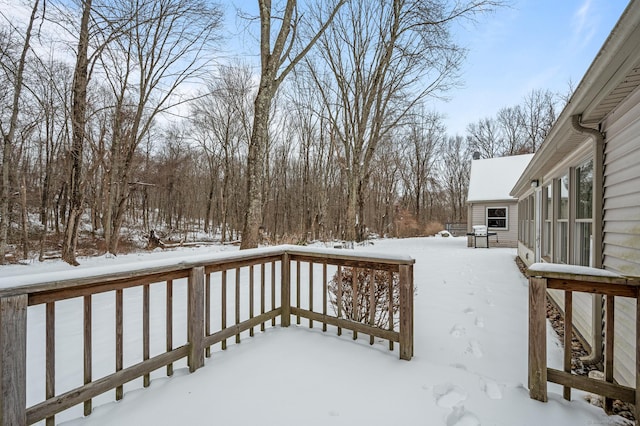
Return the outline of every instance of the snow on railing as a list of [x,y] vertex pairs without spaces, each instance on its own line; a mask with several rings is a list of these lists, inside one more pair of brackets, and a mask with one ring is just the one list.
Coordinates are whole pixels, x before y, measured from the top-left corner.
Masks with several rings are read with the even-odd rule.
[[[388,341],[390,350],[399,342],[399,357],[409,361],[413,355],[413,259],[292,246],[184,258],[169,264],[165,261],[143,262],[110,270],[102,268],[44,275],[33,275],[12,279],[12,286],[0,282],[0,426],[32,424],[46,419],[47,424],[55,424],[55,415],[80,404],[84,405],[84,415],[91,414],[93,398],[115,389],[115,400],[124,398],[123,384],[142,377],[142,386],[149,387],[152,373],[165,367],[167,376],[173,375],[174,363],[185,359],[191,373],[203,366],[214,345],[220,344],[220,350],[227,349],[227,339],[234,338],[238,344],[243,336],[253,336],[256,327],[265,332],[266,325],[288,327],[294,314],[298,325],[304,317],[312,328],[315,321],[322,324],[323,332],[331,325],[340,335],[343,329],[351,330],[355,340],[359,333],[368,334],[372,345],[375,337]],[[43,357],[33,380],[27,381],[27,333],[43,336]],[[69,333],[66,327],[75,322],[82,332]],[[61,358],[71,352],[81,365]]]

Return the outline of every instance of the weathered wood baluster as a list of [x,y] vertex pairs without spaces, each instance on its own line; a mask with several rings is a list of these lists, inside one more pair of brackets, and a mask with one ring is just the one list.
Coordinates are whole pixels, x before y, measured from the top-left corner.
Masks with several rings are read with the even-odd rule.
[[[55,395],[55,302],[48,302],[46,305],[46,353],[45,357],[46,371],[45,388],[46,399],[53,398]],[[46,425],[51,426],[55,425],[55,416],[51,416],[46,418]]]
[[[393,280],[394,274],[391,270],[388,273],[388,327],[389,331],[394,331],[394,289]],[[389,350],[394,350],[394,342],[391,340],[389,340]]]
[[[238,267],[235,271],[235,325],[237,326],[240,322],[240,268]],[[236,344],[240,343],[241,339],[240,333],[235,334],[235,342]]]
[[[225,330],[227,321],[227,271],[226,269],[222,271],[221,284],[221,330]],[[221,349],[226,351],[227,345],[226,338],[221,341]]]
[[[615,300],[613,295],[610,294],[606,295],[605,322],[605,354],[604,365],[605,381],[608,383],[613,383],[613,375],[614,371],[613,367],[614,357],[614,324]],[[605,398],[604,405],[605,410],[608,414],[612,414],[613,410],[613,398]]]
[[[322,266],[323,274],[323,311],[323,315],[327,316],[327,295],[328,291],[327,284],[327,264],[325,261]],[[327,326],[326,322],[323,322],[322,332],[326,332],[327,330]]]
[[[310,261],[309,264],[309,308],[308,306],[309,311],[313,312],[313,262]],[[309,328],[313,328],[313,320],[309,318]]]
[[[343,298],[342,277],[342,267],[338,265],[337,276],[337,283],[338,287],[337,294],[337,317],[341,319],[343,318],[342,311]],[[342,334],[342,328],[338,325],[337,330],[338,337]]]
[[[249,317],[251,320],[254,316],[254,265],[250,265],[249,270]],[[254,336],[254,327],[250,327],[249,333],[251,338]]]
[[[150,355],[150,306],[149,307],[150,299],[150,287],[148,283],[143,286],[143,360],[145,361],[149,359]],[[150,374],[146,373],[143,377],[143,387],[149,387],[150,383]]]
[[[123,289],[117,289],[115,293],[116,297],[115,303],[116,319],[116,372],[123,370]],[[123,385],[116,386],[116,400],[118,401],[123,398]]]
[[[261,276],[261,281],[260,292],[261,296],[260,303],[260,311],[261,315],[265,313],[266,306],[265,305],[265,295],[266,289],[265,285],[266,279],[266,266],[265,262],[260,264]],[[265,321],[261,322],[260,330],[263,332],[265,331]]]
[[[173,350],[173,280],[167,280],[166,285],[166,322],[165,326],[166,334],[166,351],[169,352]],[[173,376],[173,363],[169,363],[166,367],[166,372],[167,376]]]
[[[372,269],[368,269],[369,287],[369,325],[373,327],[375,323],[376,306],[375,295],[374,293],[376,289],[376,271]],[[370,345],[374,345],[374,336],[370,334]]]
[[[276,302],[276,296],[275,292],[276,288],[276,262],[272,260],[271,265],[271,311],[275,310]],[[271,319],[271,323],[272,327],[275,327],[276,323],[276,321],[275,317]]]
[[[87,294],[84,298],[84,344],[84,384],[86,385],[92,382],[92,296]],[[92,399],[84,400],[84,415],[87,416],[91,414],[92,410]]]
[[[296,307],[300,310],[301,304],[301,297],[300,293],[301,287],[301,263],[300,261],[296,261]],[[296,317],[296,324],[300,326],[300,318],[299,311]]]
[[[211,273],[207,273],[205,279],[205,336],[209,336],[211,333]],[[211,355],[211,346],[208,345],[205,350],[205,357],[209,358]]]
[[[351,320],[354,321],[359,321],[360,319],[358,313],[359,313],[358,308],[358,301],[359,297],[358,290],[359,292],[358,285],[358,277],[359,269],[354,267],[352,269],[352,295]],[[356,340],[358,336],[358,333],[354,328],[353,333],[353,340]]]
[[[572,345],[572,313],[573,309],[572,298],[572,291],[565,291],[564,308],[565,312],[564,327],[564,371],[571,374]],[[571,400],[571,386],[563,386],[563,397],[567,400]]]

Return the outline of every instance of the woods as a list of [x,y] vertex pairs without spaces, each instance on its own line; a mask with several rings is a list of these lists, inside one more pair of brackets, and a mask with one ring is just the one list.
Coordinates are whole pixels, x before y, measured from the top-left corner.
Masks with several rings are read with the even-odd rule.
[[[22,14],[1,11],[0,125],[3,137],[0,212],[0,262],[61,255],[68,263],[77,264],[76,254],[112,254],[147,246],[150,234],[162,241],[201,240],[242,243],[243,248],[276,243],[303,243],[314,240],[364,241],[371,235],[424,235],[448,222],[466,221],[464,206],[472,151],[480,151],[484,156],[535,151],[554,118],[554,97],[549,92],[533,92],[520,107],[502,110],[497,118],[468,126],[469,135],[450,135],[430,103],[459,82],[457,71],[466,53],[450,38],[449,27],[454,21],[472,19],[501,5],[498,1],[430,2],[404,0],[363,2],[345,0],[309,2],[260,0],[239,15],[248,34],[254,36],[256,57],[228,58],[221,51],[235,42],[222,6],[203,1],[172,0],[129,2],[79,0],[70,2],[15,4]],[[491,147],[491,129],[501,125],[500,149]]]

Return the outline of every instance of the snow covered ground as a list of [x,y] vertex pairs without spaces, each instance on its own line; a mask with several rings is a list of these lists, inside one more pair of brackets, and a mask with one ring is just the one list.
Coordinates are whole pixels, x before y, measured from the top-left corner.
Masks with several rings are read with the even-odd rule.
[[[576,390],[572,402],[562,400],[560,386],[549,385],[549,403],[530,400],[527,389],[527,283],[514,264],[515,250],[498,248],[482,249],[466,248],[466,238],[423,238],[401,240],[380,240],[362,250],[411,256],[416,259],[414,274],[418,291],[415,300],[415,356],[410,362],[399,360],[397,350],[389,352],[385,343],[368,344],[368,335],[353,342],[350,332],[338,337],[334,332],[308,328],[307,323],[287,328],[270,328],[222,351],[217,348],[204,367],[192,374],[180,363],[173,378],[164,378],[161,371],[153,376],[150,388],[141,390],[141,379],[125,386],[125,398],[113,403],[113,391],[94,401],[94,413],[82,419],[80,408],[56,417],[67,425],[316,425],[370,425],[499,426],[524,425],[623,425],[621,417],[609,417],[599,408],[589,405]],[[201,253],[209,248],[82,260],[80,269],[120,264],[141,259],[157,259]],[[65,270],[71,267],[59,262],[0,268],[0,286],[9,285],[14,275]],[[549,327],[549,365],[559,369],[562,356],[560,342]],[[43,336],[29,336],[30,347],[43,340]],[[77,325],[69,321],[74,337],[82,334]],[[40,358],[29,353],[29,362],[36,362]],[[64,338],[65,331],[57,329],[57,338]]]

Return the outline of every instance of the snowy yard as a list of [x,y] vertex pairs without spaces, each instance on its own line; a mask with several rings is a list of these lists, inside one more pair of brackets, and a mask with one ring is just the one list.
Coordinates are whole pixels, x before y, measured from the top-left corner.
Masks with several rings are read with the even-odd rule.
[[[445,426],[578,425],[622,425],[622,418],[606,416],[602,409],[589,405],[576,390],[572,402],[563,401],[560,386],[550,385],[549,402],[545,404],[528,398],[527,383],[527,282],[515,266],[515,249],[474,249],[466,247],[466,238],[423,238],[403,240],[381,240],[363,250],[387,254],[411,255],[415,260],[415,357],[410,361],[403,361],[382,342],[369,347],[367,335],[354,342],[349,331],[339,338],[332,328],[324,334],[319,327],[310,330],[305,320],[300,326],[270,328],[222,351],[217,346],[204,367],[190,375],[184,363],[177,365],[173,378],[163,377],[163,370],[153,375],[150,388],[142,390],[141,378],[125,386],[125,398],[113,403],[113,391],[95,400],[93,415],[81,419],[81,408],[56,416],[67,425],[172,425],[176,424],[265,425],[441,425]],[[81,260],[82,268],[113,265],[137,260],[181,256],[202,251],[190,249],[181,251]],[[9,285],[11,276],[71,268],[64,264],[56,262],[27,266],[0,267],[0,286]],[[562,355],[557,337],[549,337],[549,366],[560,368]],[[69,334],[81,338],[77,324],[69,321]],[[29,348],[34,348],[44,337],[29,335]],[[64,330],[57,329],[57,338],[64,338]],[[29,363],[38,358],[29,353]],[[105,354],[104,363],[112,363]]]

